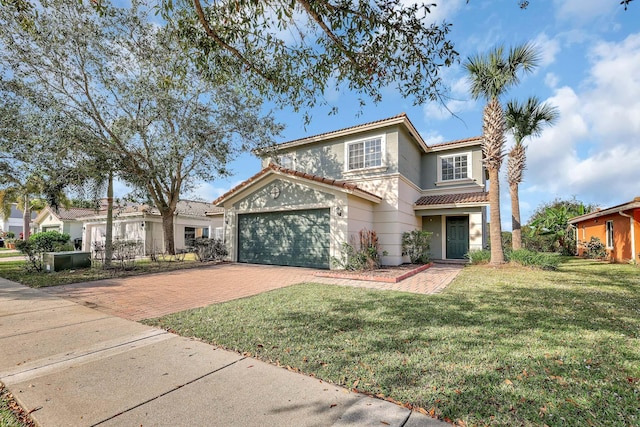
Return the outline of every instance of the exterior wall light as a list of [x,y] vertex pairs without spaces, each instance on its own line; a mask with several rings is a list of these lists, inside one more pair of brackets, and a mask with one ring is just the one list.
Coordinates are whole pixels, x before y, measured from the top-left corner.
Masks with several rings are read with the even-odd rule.
[[343,212],[341,207],[339,206],[336,207],[336,212],[337,216],[341,217]]

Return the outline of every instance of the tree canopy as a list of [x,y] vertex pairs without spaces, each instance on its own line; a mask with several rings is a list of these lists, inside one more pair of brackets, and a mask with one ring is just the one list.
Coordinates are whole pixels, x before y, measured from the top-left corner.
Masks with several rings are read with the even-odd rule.
[[[0,9],[0,23],[3,27],[1,59],[16,85],[29,88],[28,97],[33,104],[46,106],[41,119],[54,128],[63,123],[68,137],[49,149],[72,153],[77,162],[90,163],[111,170],[137,190],[137,195],[153,202],[165,220],[165,248],[173,252],[173,214],[181,194],[190,190],[197,180],[209,181],[228,172],[227,164],[240,150],[269,145],[281,129],[270,114],[263,113],[261,100],[245,87],[242,75],[226,79],[224,85],[204,78],[180,48],[173,25],[160,26],[150,23],[149,5],[136,2],[126,9],[108,5],[100,15],[90,5],[72,0],[44,0],[38,4],[38,16],[27,26],[22,20],[25,13],[10,7]],[[51,122],[50,117],[59,117],[63,122]]]

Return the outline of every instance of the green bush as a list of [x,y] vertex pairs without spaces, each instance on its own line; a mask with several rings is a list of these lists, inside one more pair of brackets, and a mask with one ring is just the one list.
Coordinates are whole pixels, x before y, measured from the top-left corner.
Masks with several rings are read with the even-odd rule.
[[560,260],[557,254],[531,251],[526,249],[518,249],[520,250],[511,251],[508,255],[508,261],[516,263],[525,266],[540,268],[546,270],[556,270]]
[[472,250],[468,252],[465,256],[469,260],[471,264],[486,264],[490,262],[491,254],[490,250],[485,249],[483,250]]
[[414,230],[410,232],[406,232],[402,234],[402,256],[409,256],[412,264],[425,264],[430,262],[430,245],[431,237],[433,233],[420,230]]
[[6,231],[5,237],[9,239],[14,239],[15,237],[15,233],[10,231],[8,231],[7,233]]
[[188,243],[195,255],[197,260],[201,262],[210,261],[217,261],[222,259],[229,254],[224,243],[221,239],[209,238],[197,238]]
[[33,271],[43,271],[44,267],[43,254],[47,252],[53,252],[70,250],[74,249],[69,242],[70,238],[68,234],[55,231],[49,231],[47,232],[42,232],[31,235],[28,240],[20,240],[16,241],[16,248],[27,257],[27,269]]
[[65,233],[60,233],[56,231],[49,231],[45,232],[41,232],[31,235],[28,240],[34,245],[36,250],[43,252],[54,252],[63,250],[65,244],[68,244],[70,240],[69,234]]
[[607,258],[607,253],[605,245],[602,243],[598,237],[591,237],[590,242],[586,243],[585,247],[586,251],[584,253],[585,257],[592,259],[603,259]]

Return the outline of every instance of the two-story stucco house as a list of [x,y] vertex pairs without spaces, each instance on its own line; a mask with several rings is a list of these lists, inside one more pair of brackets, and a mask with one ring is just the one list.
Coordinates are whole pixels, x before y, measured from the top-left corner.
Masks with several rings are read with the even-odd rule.
[[212,202],[225,210],[224,233],[232,261],[267,264],[331,268],[331,257],[340,257],[343,243],[364,228],[376,231],[382,248],[387,254],[381,261],[386,265],[398,265],[409,260],[402,256],[401,237],[403,232],[420,229],[432,232],[431,252],[433,259],[462,259],[469,250],[483,248],[485,241],[486,207],[488,203],[480,137],[428,146],[404,113],[387,119],[278,144],[274,150],[261,152],[263,170]]

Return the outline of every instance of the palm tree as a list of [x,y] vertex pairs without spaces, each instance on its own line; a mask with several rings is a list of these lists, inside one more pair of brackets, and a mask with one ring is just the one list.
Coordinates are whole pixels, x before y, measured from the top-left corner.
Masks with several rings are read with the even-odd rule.
[[468,72],[471,85],[471,94],[474,99],[484,98],[487,102],[483,112],[483,160],[489,176],[490,229],[491,249],[491,264],[504,264],[504,255],[501,238],[500,199],[499,172],[504,156],[505,130],[505,121],[504,112],[499,99],[509,88],[519,82],[518,72],[531,72],[536,66],[538,62],[538,55],[533,45],[525,44],[511,48],[506,56],[504,47],[500,46],[495,48],[485,55],[478,55],[468,58],[464,64]]
[[526,164],[526,147],[523,142],[526,137],[540,136],[544,125],[553,125],[560,115],[557,108],[546,103],[541,104],[538,98],[532,96],[523,104],[516,101],[507,102],[506,115],[507,128],[514,134],[515,143],[508,155],[507,170],[507,178],[510,190],[512,213],[512,249],[516,250],[522,248],[522,236],[518,188],[523,179],[523,174]]
[[9,218],[12,204],[16,204],[18,210],[23,211],[23,226],[22,239],[27,240],[30,234],[31,212],[40,210],[44,208],[44,201],[39,197],[42,193],[43,184],[41,179],[35,175],[31,175],[26,179],[24,183],[14,179],[10,179],[6,186],[0,192],[0,207],[5,218]]

